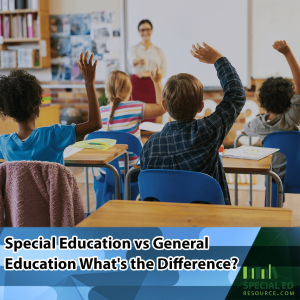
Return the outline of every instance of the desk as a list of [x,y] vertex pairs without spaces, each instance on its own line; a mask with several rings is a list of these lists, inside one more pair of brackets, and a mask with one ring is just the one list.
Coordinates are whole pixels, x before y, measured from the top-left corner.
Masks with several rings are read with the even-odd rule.
[[[283,189],[281,180],[279,176],[271,170],[272,155],[269,156],[258,161],[252,160],[239,159],[227,158],[222,158],[223,165],[225,173],[242,174],[251,174],[266,175],[269,177],[269,181],[267,189],[267,193],[268,205],[270,208],[271,204],[271,192],[270,194],[271,186],[271,180],[273,177],[277,184],[277,200],[278,198],[277,206],[282,208],[282,197]],[[132,174],[136,171],[139,170],[139,166],[136,166],[130,170],[125,178],[125,199],[127,200],[131,199],[130,190],[130,182]]]
[[84,149],[70,156],[65,159],[65,166],[70,167],[85,167],[85,184],[86,204],[88,214],[89,212],[89,195],[88,172],[88,167],[97,167],[106,168],[110,169],[113,173],[115,178],[115,195],[116,199],[121,199],[120,186],[120,179],[119,174],[116,168],[108,163],[112,162],[111,161],[124,154],[125,172],[125,176],[128,171],[129,165],[129,160],[127,150],[129,145],[116,144],[116,145],[107,150],[88,149]]
[[108,202],[76,226],[79,227],[291,227],[292,221],[292,211],[288,209],[278,208],[254,207],[216,205],[196,204],[164,203],[137,201],[123,201],[114,200]]

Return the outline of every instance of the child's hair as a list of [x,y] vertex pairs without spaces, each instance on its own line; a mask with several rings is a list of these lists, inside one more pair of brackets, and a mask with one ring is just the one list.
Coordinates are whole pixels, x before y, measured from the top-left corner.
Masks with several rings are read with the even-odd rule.
[[108,100],[112,102],[112,106],[109,119],[107,123],[107,130],[109,130],[109,125],[113,118],[115,111],[120,103],[120,102],[124,101],[129,94],[131,94],[132,89],[132,85],[129,76],[125,73],[121,71],[117,70],[115,70],[110,72],[107,79],[106,84],[106,93]]
[[20,123],[28,121],[33,117],[34,109],[41,105],[43,91],[36,77],[23,70],[12,70],[8,76],[0,76],[0,116],[5,117],[9,117],[13,118],[16,122]]
[[163,99],[166,103],[167,110],[171,117],[176,120],[193,119],[196,115],[200,108],[203,100],[203,86],[201,82],[195,77],[193,75],[181,73],[177,75],[170,77],[164,87],[162,94]]
[[267,112],[278,113],[282,113],[290,107],[291,98],[293,97],[294,93],[294,84],[289,80],[282,77],[270,77],[264,82],[259,90],[259,100],[261,107],[267,110]]

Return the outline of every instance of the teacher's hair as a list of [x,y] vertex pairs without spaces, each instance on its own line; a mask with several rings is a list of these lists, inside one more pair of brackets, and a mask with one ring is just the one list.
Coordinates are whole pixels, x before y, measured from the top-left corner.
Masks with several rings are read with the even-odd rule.
[[139,27],[143,24],[148,23],[151,27],[152,30],[153,28],[153,26],[150,20],[146,19],[144,19],[140,21],[138,25],[138,29],[139,31]]
[[121,71],[117,70],[112,70],[114,71],[111,71],[107,78],[106,83],[105,91],[108,99],[112,104],[111,110],[108,122],[107,123],[107,131],[109,131],[109,126],[111,121],[112,121],[115,111],[120,103],[121,102],[125,100],[131,92],[132,90],[132,85],[129,76],[125,73]]

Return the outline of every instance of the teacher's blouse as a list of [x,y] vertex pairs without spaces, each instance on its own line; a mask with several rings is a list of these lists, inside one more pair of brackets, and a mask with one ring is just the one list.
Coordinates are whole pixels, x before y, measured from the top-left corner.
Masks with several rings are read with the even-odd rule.
[[[164,53],[161,49],[154,45],[151,45],[147,50],[142,44],[138,44],[138,45],[132,47],[129,53],[128,57],[129,61],[129,65],[131,66],[131,70],[132,74],[137,74],[138,71],[149,71],[154,70],[157,64],[163,71],[163,77],[165,77],[167,72],[167,66],[165,57]],[[137,59],[137,58],[146,60],[144,65],[140,65],[140,64],[135,67],[133,65],[133,60]]]

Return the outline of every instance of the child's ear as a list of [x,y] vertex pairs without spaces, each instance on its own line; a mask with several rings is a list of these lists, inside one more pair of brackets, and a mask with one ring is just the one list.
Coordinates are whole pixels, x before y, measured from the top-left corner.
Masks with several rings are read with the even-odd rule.
[[204,107],[204,102],[202,101],[200,108],[198,111],[198,113],[201,113]]
[[38,119],[39,115],[40,117],[40,106],[39,106],[35,108],[34,109],[34,113]]
[[162,100],[162,106],[165,112],[167,112],[167,109],[165,100]]

